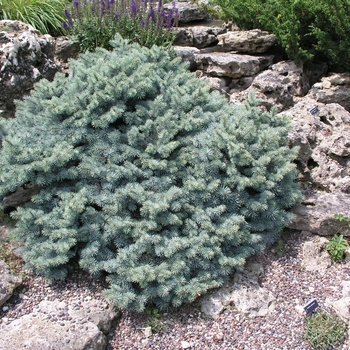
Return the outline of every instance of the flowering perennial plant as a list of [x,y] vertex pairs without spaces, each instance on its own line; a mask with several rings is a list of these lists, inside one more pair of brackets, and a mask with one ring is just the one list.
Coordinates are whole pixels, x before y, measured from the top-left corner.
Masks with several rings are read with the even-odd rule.
[[64,10],[65,20],[61,25],[67,33],[80,43],[81,47],[81,51],[94,51],[97,46],[111,50],[110,41],[118,32],[122,37],[133,42],[137,42],[143,46],[150,47],[154,45],[163,46],[169,46],[173,43],[175,35],[172,29],[178,22],[178,9],[173,1],[171,10],[165,10],[163,6],[162,0],[130,0],[123,1],[113,0],[75,0],[70,7]]

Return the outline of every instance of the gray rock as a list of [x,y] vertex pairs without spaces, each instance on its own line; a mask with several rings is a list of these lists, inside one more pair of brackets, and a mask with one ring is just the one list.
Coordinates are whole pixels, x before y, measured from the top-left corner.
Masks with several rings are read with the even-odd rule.
[[14,289],[22,283],[22,277],[12,272],[8,265],[4,262],[5,261],[0,260],[0,277],[1,275],[0,282],[0,306],[1,306],[12,296]]
[[54,62],[53,51],[54,42],[52,37],[48,35],[42,35],[30,25],[17,21],[4,20],[0,22],[0,89],[2,92],[0,98],[0,109],[2,117],[13,117],[15,109],[14,100],[22,98],[33,87],[34,83],[43,78],[51,80],[60,67]]
[[326,299],[325,303],[333,308],[335,312],[344,322],[349,323],[350,319],[350,281],[342,281],[342,296],[343,297],[338,300],[332,300],[328,298]]
[[[198,5],[194,3],[184,2],[176,2],[176,6],[178,9],[179,19],[179,23],[187,23],[195,21],[204,21],[209,20],[210,16],[204,11]],[[171,3],[167,4],[164,4],[164,8],[165,10],[169,10],[173,7]]]
[[73,41],[67,37],[62,36],[55,39],[54,52],[55,61],[56,60],[66,63],[70,58],[76,59],[79,53],[80,48],[79,43]]
[[195,54],[201,53],[200,52],[200,50],[196,48],[192,47],[179,46],[175,46],[174,49],[174,50],[178,56],[180,56],[184,62],[189,62],[190,66],[189,68],[193,70],[194,70],[196,66],[195,59]]
[[222,33],[225,32],[225,28],[221,27],[196,26],[195,26],[194,27],[182,28],[181,27],[176,29],[177,35],[176,33],[175,45],[184,46],[192,46],[198,48],[203,48],[217,44],[218,42],[217,36]]
[[289,91],[292,95],[297,96],[304,96],[309,91],[310,87],[310,80],[308,74],[304,72],[304,68],[302,64],[298,65],[293,61],[282,61],[275,64],[271,67],[272,71],[278,73],[279,76],[285,77],[287,82]]
[[273,59],[273,55],[268,55],[256,56],[227,53],[211,52],[213,53],[201,53],[195,55],[195,61],[197,69],[203,70],[204,73],[210,76],[222,77],[239,78],[245,76],[252,76],[265,69],[272,64]]
[[337,192],[335,193],[319,193],[312,195],[306,197],[303,202],[294,206],[290,211],[295,214],[296,218],[289,226],[292,229],[309,231],[315,234],[323,236],[331,236],[340,232],[345,236],[350,236],[350,228],[346,222],[334,219],[334,214],[342,214],[347,217],[350,217],[350,194],[346,193]]
[[274,106],[278,109],[279,112],[284,110],[292,105],[293,101],[293,96],[292,94],[293,88],[288,78],[278,74],[278,73],[271,70],[267,70],[258,74],[254,79],[249,89],[244,91],[237,94],[231,94],[230,101],[233,102],[243,102],[247,98],[250,91],[254,91],[256,97],[260,102],[262,106],[269,110]]
[[[302,180],[311,182],[315,189],[325,190],[329,192],[340,191],[348,193],[350,190],[350,113],[338,104],[324,104],[318,103],[309,98],[305,97],[300,99],[292,108],[282,113],[292,116],[293,128],[289,134],[288,138],[291,146],[300,146],[298,158],[299,167],[303,176]],[[314,115],[309,111],[316,107],[317,111]]]
[[263,53],[276,44],[277,40],[276,36],[265,31],[261,31],[260,29],[254,29],[247,31],[232,31],[222,34],[218,36],[219,41],[219,45],[223,46],[224,48],[242,53],[246,53],[250,54],[255,53]]
[[3,198],[3,205],[6,207],[16,207],[24,204],[29,201],[30,201],[32,196],[39,193],[42,188],[42,187],[35,186],[31,184],[27,184],[22,187],[18,187],[15,192]]
[[206,315],[213,318],[217,318],[224,309],[228,308],[233,304],[236,309],[243,314],[250,317],[266,316],[275,309],[275,298],[271,292],[259,285],[258,279],[263,273],[263,268],[261,264],[253,263],[249,263],[245,268],[244,272],[235,274],[233,283],[227,283],[222,287],[200,299],[199,304],[200,302],[201,311]]
[[304,243],[302,249],[302,257],[301,266],[307,271],[313,271],[311,272],[317,271],[321,273],[325,273],[328,268],[332,265],[332,261],[330,256],[324,248],[324,245],[329,241],[324,237],[320,237],[319,239],[314,240],[309,240]]
[[[36,312],[21,317],[7,324],[0,324],[0,348],[9,349],[52,350],[102,350],[106,349],[107,343],[107,339],[105,335],[111,328],[113,322],[118,317],[120,313],[99,300],[90,300],[79,305],[79,300],[71,300],[69,303],[64,301],[43,301],[39,304]],[[60,310],[66,310],[61,314],[68,314],[67,317],[59,315]]]
[[309,92],[308,96],[314,99],[319,102],[327,104],[333,103],[337,103],[344,107],[348,111],[350,112],[350,73],[349,72],[345,73],[334,73],[322,78],[321,82],[314,84]]

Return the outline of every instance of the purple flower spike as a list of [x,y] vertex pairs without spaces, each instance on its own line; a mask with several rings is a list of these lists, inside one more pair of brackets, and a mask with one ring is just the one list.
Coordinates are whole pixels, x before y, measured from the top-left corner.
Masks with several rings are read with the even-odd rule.
[[174,0],[172,3],[173,8],[177,7],[176,6],[176,2]]
[[115,15],[116,20],[119,20],[121,16],[121,12],[117,12]]
[[144,26],[145,23],[143,19],[140,20],[140,25],[143,26]]
[[66,8],[64,11],[64,14],[66,18],[70,18],[71,17],[70,13]]
[[173,15],[172,11],[169,11],[166,18],[166,25],[169,30],[172,26],[172,21]]
[[65,30],[68,29],[68,24],[65,20],[63,23],[62,21],[62,26]]
[[79,1],[77,0],[74,1],[74,6],[78,7],[79,5]]
[[158,0],[158,10],[159,12],[162,7],[162,0]]
[[150,18],[152,20],[156,19],[155,18],[155,12],[153,8],[151,8],[149,13],[148,18]]
[[137,13],[137,8],[136,1],[134,0],[131,2],[130,10],[131,8],[131,13],[132,17],[135,17]]

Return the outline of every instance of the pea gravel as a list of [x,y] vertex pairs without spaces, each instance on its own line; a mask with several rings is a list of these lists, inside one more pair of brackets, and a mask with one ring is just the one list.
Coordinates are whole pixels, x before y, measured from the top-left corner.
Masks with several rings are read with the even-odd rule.
[[[319,306],[317,310],[333,313],[332,309],[325,303],[325,299],[337,300],[342,297],[342,281],[350,280],[350,263],[341,262],[333,265],[323,274],[316,272],[307,272],[301,265],[301,245],[308,238],[295,231],[289,231],[283,236],[281,245],[277,248],[276,246],[253,258],[252,261],[262,263],[265,272],[260,281],[261,285],[271,291],[277,300],[275,311],[267,317],[250,318],[240,315],[234,308],[224,311],[215,321],[204,316],[195,304],[175,309],[170,309],[156,317],[143,314],[124,312],[108,336],[108,350],[166,349],[227,350],[312,350],[311,346],[303,339],[305,314],[300,308],[313,298],[317,299]],[[17,288],[12,298],[0,308],[0,322],[7,323],[23,315],[34,311],[41,300],[66,300],[73,299],[88,300],[92,298],[103,301],[102,290],[108,285],[102,280],[96,280],[83,271],[75,271],[63,282],[50,282],[41,277],[26,271],[23,284]],[[348,335],[346,335],[343,342],[333,350],[350,350],[348,343]],[[149,333],[149,326],[160,331]]]

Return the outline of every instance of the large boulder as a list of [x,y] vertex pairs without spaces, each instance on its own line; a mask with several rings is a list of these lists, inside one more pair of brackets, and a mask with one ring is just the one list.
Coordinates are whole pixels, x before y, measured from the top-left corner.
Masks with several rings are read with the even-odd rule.
[[247,31],[232,31],[222,34],[218,36],[219,41],[219,45],[223,46],[225,49],[247,54],[256,53],[263,53],[276,44],[277,40],[276,36],[265,31],[261,31],[260,29],[254,29]]
[[301,180],[311,182],[314,188],[320,190],[329,192],[340,191],[350,193],[350,113],[338,104],[331,103],[326,105],[309,98],[301,98],[292,108],[282,113],[292,116],[293,128],[289,134],[289,141],[292,146],[299,146],[298,164],[302,174]]
[[208,53],[202,53],[195,55],[195,62],[198,69],[202,70],[206,75],[220,77],[239,78],[243,76],[252,76],[265,69],[273,62],[273,55],[262,55],[258,56],[234,54],[232,53],[210,52]]
[[60,67],[55,63],[53,53],[54,41],[52,37],[48,35],[42,35],[35,29],[31,26],[18,21],[2,20],[0,23],[0,88],[1,92],[0,101],[0,116],[7,117],[13,117],[15,112],[14,100],[22,98],[33,87],[34,83],[43,78],[52,79]]
[[107,346],[107,339],[106,335],[110,330],[116,318],[120,315],[119,311],[109,307],[107,303],[92,299],[83,303],[78,300],[73,299],[68,302],[64,301],[42,301],[38,306],[35,312],[23,316],[7,324],[0,324],[0,349],[7,349],[50,350],[54,349],[69,350],[105,350]]
[[319,102],[326,103],[324,104],[333,103],[337,103],[344,107],[348,111],[350,112],[350,73],[348,72],[346,73],[331,73],[327,76],[322,78],[320,82],[314,84],[309,92],[309,96]]
[[4,261],[0,260],[0,306],[2,305],[12,296],[14,289],[22,283],[22,277],[12,272],[10,268]]

